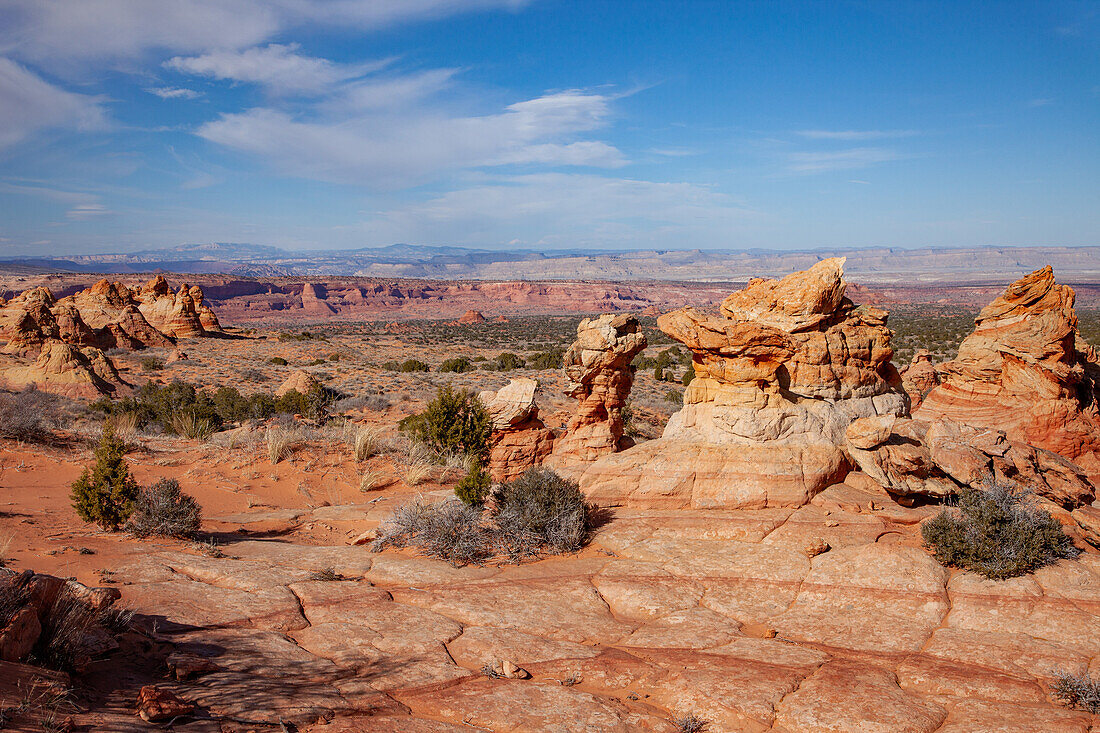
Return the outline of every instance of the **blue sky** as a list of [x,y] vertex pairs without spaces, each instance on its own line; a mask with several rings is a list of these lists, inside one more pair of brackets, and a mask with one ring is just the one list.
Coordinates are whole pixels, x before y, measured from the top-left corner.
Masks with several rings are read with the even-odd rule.
[[595,0],[0,0],[0,256],[128,251],[198,242],[248,242],[297,249],[383,246],[397,242],[496,248],[773,248],[1010,245],[1100,245],[1100,2],[785,2]]

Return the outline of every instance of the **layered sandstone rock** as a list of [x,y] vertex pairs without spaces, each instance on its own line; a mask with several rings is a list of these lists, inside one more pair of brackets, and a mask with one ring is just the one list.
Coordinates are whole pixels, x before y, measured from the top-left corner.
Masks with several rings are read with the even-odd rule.
[[1003,431],[967,426],[942,418],[932,422],[888,415],[863,418],[853,422],[846,431],[848,453],[860,469],[895,496],[919,495],[943,498],[965,486],[987,489],[996,484],[1027,490],[1070,509],[1090,504],[1095,499],[1093,487],[1079,467],[1055,453],[1008,439]]
[[125,385],[110,359],[101,351],[93,347],[82,349],[57,341],[49,341],[43,344],[37,360],[32,365],[11,367],[0,373],[0,381],[9,388],[18,389],[33,385],[43,391],[73,397],[92,398],[114,394]]
[[547,461],[548,465],[567,471],[578,469],[602,456],[629,448],[634,442],[624,435],[623,409],[632,387],[634,375],[631,365],[634,356],[646,348],[646,338],[634,316],[606,314],[594,319],[584,319],[578,326],[578,337],[563,357],[563,368],[569,381],[567,388],[568,394],[579,401],[576,412],[567,425],[565,431],[555,442],[553,452]]
[[717,508],[747,508],[801,505],[826,486],[841,480],[850,468],[844,450],[846,429],[853,420],[870,415],[907,415],[908,406],[899,375],[891,364],[892,348],[884,310],[856,306],[844,296],[843,258],[834,258],[780,280],[755,280],[723,301],[720,316],[688,308],[660,316],[657,323],[663,331],[692,350],[695,377],[684,394],[684,407],[671,417],[662,437],[594,463],[581,477],[581,486],[590,497],[602,502],[646,506]]
[[158,330],[175,338],[188,338],[197,337],[221,330],[213,311],[205,305],[202,290],[196,286],[182,285],[177,293],[173,291],[163,276],[158,275],[143,286],[136,297],[139,302],[138,308],[147,321]]
[[962,342],[957,358],[938,367],[943,382],[929,391],[915,416],[928,421],[946,417],[966,425],[1003,430],[1009,439],[1050,450],[1079,464],[1095,483],[1100,477],[1100,410],[1097,403],[1100,367],[1091,350],[1079,340],[1072,288],[1056,283],[1051,267],[1042,268],[1017,281],[978,314],[975,331]]
[[488,469],[493,480],[499,482],[509,481],[519,477],[529,468],[539,465],[551,452],[555,437],[553,431],[546,427],[538,415],[538,407],[536,403],[537,381],[529,378],[516,378],[497,392],[487,391],[480,393],[479,397],[492,418],[492,430],[490,438],[490,453]]
[[275,392],[276,396],[282,396],[291,391],[296,391],[301,394],[308,394],[315,389],[319,388],[321,384],[319,380],[307,371],[299,369],[292,373],[280,386]]
[[921,349],[916,352],[910,364],[904,367],[900,371],[904,388],[910,398],[911,410],[916,410],[923,401],[925,395],[940,383],[940,378],[933,362],[931,352]]

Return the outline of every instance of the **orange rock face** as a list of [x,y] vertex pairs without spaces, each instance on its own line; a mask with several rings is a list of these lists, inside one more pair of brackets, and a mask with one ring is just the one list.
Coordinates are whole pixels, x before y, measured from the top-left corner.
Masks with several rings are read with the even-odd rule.
[[538,385],[536,380],[528,378],[517,378],[497,392],[482,392],[479,396],[492,417],[492,430],[490,438],[490,453],[488,469],[493,480],[499,482],[511,481],[522,475],[527,469],[539,465],[551,453],[556,435],[539,418],[535,397]]
[[579,400],[578,409],[567,425],[564,434],[555,441],[553,453],[546,463],[556,468],[568,470],[581,467],[605,455],[631,447],[632,441],[624,436],[623,409],[632,386],[634,376],[630,361],[648,345],[635,316],[606,314],[594,319],[584,319],[578,326],[578,337],[563,357],[563,367],[569,380],[568,393]]
[[98,349],[91,347],[82,350],[74,346],[57,341],[45,342],[37,359],[33,364],[21,367],[12,367],[0,373],[0,383],[11,388],[21,388],[32,384],[42,391],[73,397],[93,398],[113,394],[121,387],[126,387],[109,358]]
[[191,338],[205,335],[209,331],[221,331],[216,315],[205,305],[202,290],[196,286],[182,285],[178,292],[173,292],[163,276],[158,275],[142,287],[136,298],[139,302],[138,308],[147,321],[158,330],[174,338]]
[[916,352],[911,363],[900,370],[904,388],[910,398],[912,411],[918,409],[927,393],[940,384],[940,377],[933,363],[931,353],[923,349]]
[[894,366],[884,310],[856,306],[844,296],[843,260],[836,257],[778,281],[756,280],[724,301],[719,316],[688,308],[660,316],[658,324],[663,331],[692,350],[695,376],[684,394],[684,407],[670,419],[662,437],[596,463],[580,478],[583,490],[596,500],[642,506],[714,508],[752,508],[801,505],[824,487],[843,478],[849,466],[844,450],[846,427],[859,416],[907,414],[907,400]]
[[942,416],[967,425],[1003,430],[1010,439],[1043,448],[1072,460],[1083,468],[1095,484],[1100,478],[1100,417],[1096,397],[1100,383],[1100,367],[1091,349],[1078,342],[1073,289],[1055,282],[1053,271],[1048,266],[1017,281],[978,314],[975,331],[962,342],[957,358],[938,367],[943,382],[929,391],[915,416],[929,421]]

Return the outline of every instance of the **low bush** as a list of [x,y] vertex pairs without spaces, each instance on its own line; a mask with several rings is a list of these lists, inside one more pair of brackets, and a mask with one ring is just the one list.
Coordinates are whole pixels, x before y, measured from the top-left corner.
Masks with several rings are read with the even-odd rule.
[[160,536],[182,538],[193,538],[198,534],[201,524],[201,508],[192,496],[182,493],[179,483],[175,479],[163,478],[140,492],[126,529],[138,537]]
[[686,387],[690,385],[693,380],[694,380],[695,376],[694,364],[691,364],[688,369],[683,376],[681,380],[682,384]]
[[64,419],[63,398],[40,391],[32,385],[18,392],[0,392],[0,437],[30,442],[41,442],[47,440],[54,429],[60,426]]
[[480,457],[486,453],[491,429],[491,420],[487,411],[475,394],[466,389],[456,390],[447,385],[438,389],[436,397],[428,404],[423,412],[404,418],[398,426],[414,441],[424,444],[437,453],[458,452]]
[[96,651],[97,640],[102,638],[101,629],[121,633],[129,627],[133,613],[110,606],[96,607],[67,588],[62,588],[41,623],[41,632],[31,655],[30,662],[53,669],[68,672],[81,671],[88,663]]
[[1100,714],[1100,679],[1095,680],[1084,674],[1074,674],[1058,670],[1050,687],[1052,695],[1057,699],[1069,707],[1086,711],[1094,715]]
[[482,507],[488,498],[492,484],[491,477],[484,468],[480,460],[475,459],[467,472],[455,487],[454,491],[457,498],[469,506]]
[[525,368],[526,364],[525,360],[516,354],[511,352],[504,352],[497,356],[490,364],[490,368],[499,371],[508,371]]
[[426,504],[416,500],[397,509],[392,517],[380,528],[378,538],[371,544],[371,549],[376,552],[389,547],[417,546],[426,554],[446,561],[455,566],[482,564],[493,556],[493,545],[490,530],[482,524],[480,510],[456,501],[448,501],[435,504]]
[[386,370],[406,373],[419,372],[426,372],[430,370],[429,364],[419,360],[410,358],[403,362],[391,361],[387,361],[381,367]]
[[130,473],[129,467],[124,458],[126,451],[125,443],[115,435],[113,429],[108,425],[94,453],[95,463],[90,470],[86,468],[78,480],[72,484],[71,500],[78,516],[86,522],[94,522],[104,529],[115,530],[130,517],[141,489]]
[[148,372],[155,372],[163,370],[165,364],[161,359],[151,356],[141,358],[140,365],[143,371]]
[[664,396],[665,401],[678,405],[683,405],[683,392],[675,389],[669,389]]
[[1038,508],[1026,504],[1026,492],[996,484],[988,490],[964,488],[959,496],[957,510],[942,512],[922,525],[921,530],[925,545],[942,565],[967,569],[992,579],[1002,579],[1023,575],[1063,558],[1076,556],[1078,552],[1055,518]]
[[536,353],[530,356],[527,360],[527,364],[529,368],[539,370],[554,369],[558,369],[562,367],[564,353],[564,349],[558,348],[552,348],[546,351]]
[[516,547],[529,543],[529,537],[533,536],[540,549],[544,547],[554,553],[563,553],[579,550],[587,540],[591,529],[592,507],[587,504],[577,482],[562,477],[551,469],[531,468],[516,480],[499,485],[492,491],[492,515],[506,544],[512,538],[516,540]]
[[288,365],[288,361],[284,358],[280,357],[272,357],[269,361],[273,365],[284,366]]
[[476,370],[476,368],[472,363],[468,357],[455,357],[444,361],[439,368],[439,372],[448,373],[463,373]]

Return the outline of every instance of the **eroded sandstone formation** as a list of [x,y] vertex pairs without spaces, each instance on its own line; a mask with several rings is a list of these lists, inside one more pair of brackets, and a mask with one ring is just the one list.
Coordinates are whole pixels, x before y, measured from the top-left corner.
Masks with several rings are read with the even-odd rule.
[[918,409],[926,394],[940,383],[940,378],[933,361],[931,353],[927,350],[921,349],[916,352],[910,364],[903,367],[900,371],[904,388],[910,398],[911,410]]
[[1079,467],[1056,453],[1008,439],[1004,431],[966,426],[942,417],[933,422],[886,415],[859,419],[853,422],[846,431],[848,453],[861,470],[892,494],[899,497],[926,496],[942,498],[955,493],[963,486],[986,489],[996,484],[1029,491],[1069,509],[1091,504],[1095,497],[1092,485]]
[[978,315],[974,332],[962,342],[956,359],[937,366],[943,382],[929,391],[914,416],[927,420],[945,417],[967,425],[1003,430],[1009,439],[1050,450],[1081,465],[1095,484],[1100,478],[1100,408],[1097,403],[1100,367],[1093,351],[1078,338],[1073,288],[1056,283],[1051,267],[1042,268],[1013,283]]
[[536,398],[538,386],[536,379],[518,378],[496,392],[488,391],[481,392],[479,397],[491,416],[492,424],[488,470],[494,482],[510,481],[522,475],[527,469],[539,465],[551,453],[556,435],[539,419]]
[[563,434],[557,438],[547,464],[564,471],[576,470],[602,456],[623,450],[633,445],[633,441],[624,435],[623,411],[633,383],[634,374],[631,365],[634,356],[646,348],[647,340],[634,316],[606,314],[593,319],[584,319],[578,326],[578,337],[563,356],[563,368],[569,381],[567,389],[569,395],[578,399],[579,403]]
[[92,347],[81,348],[57,341],[48,341],[42,345],[40,353],[33,364],[11,367],[0,373],[0,385],[14,389],[21,388],[32,384],[42,391],[71,397],[94,398],[104,395],[110,395],[127,386],[120,377],[112,361],[99,349]]
[[202,336],[210,332],[219,332],[221,328],[213,311],[205,304],[203,290],[197,286],[190,286],[183,284],[177,292],[173,292],[163,276],[158,275],[142,287],[136,298],[139,302],[138,308],[148,322],[158,330],[175,338],[189,338]]
[[580,477],[583,490],[596,501],[654,507],[745,508],[802,505],[823,488],[842,479],[850,467],[844,451],[846,429],[853,420],[871,415],[907,415],[908,401],[891,358],[890,336],[883,309],[856,305],[844,295],[843,258],[833,258],[779,280],[757,280],[725,299],[717,316],[688,307],[659,317],[659,328],[692,350],[695,377],[684,394],[684,407],[671,417],[662,437],[597,461]]

